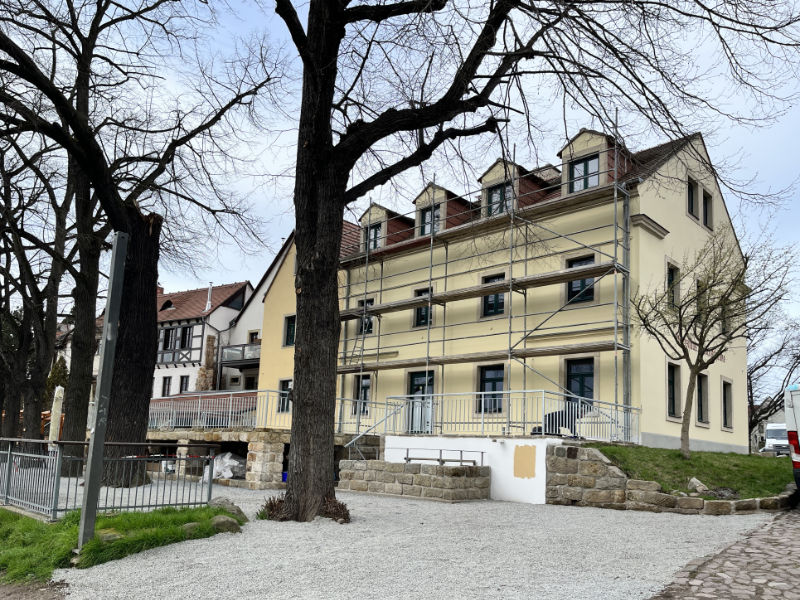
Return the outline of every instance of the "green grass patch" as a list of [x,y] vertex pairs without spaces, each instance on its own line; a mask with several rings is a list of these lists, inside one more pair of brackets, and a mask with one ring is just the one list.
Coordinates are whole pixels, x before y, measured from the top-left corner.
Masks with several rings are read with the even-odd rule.
[[[166,508],[148,512],[135,512],[110,515],[98,515],[96,531],[113,530],[123,537],[109,541],[102,541],[97,537],[83,546],[77,566],[83,568],[103,563],[148,549],[186,540],[209,537],[215,533],[210,522],[213,517],[220,514],[231,516],[221,508],[200,507],[179,509]],[[68,567],[73,556],[72,549],[77,546],[80,512],[68,513],[60,522],[46,523],[0,508],[0,581],[49,581],[54,569]],[[191,521],[199,524],[189,535],[181,526]]]
[[68,517],[59,522],[49,524],[6,510],[0,509],[0,582],[35,580],[44,581],[49,580],[54,569],[69,566],[73,548],[77,545],[78,529],[77,520]]
[[774,496],[782,492],[787,484],[793,481],[792,463],[785,457],[768,458],[755,455],[692,451],[690,460],[683,460],[679,450],[672,450],[633,446],[589,444],[598,449],[631,478],[658,482],[666,493],[676,490],[688,492],[688,480],[694,476],[711,489],[728,488],[735,490],[741,498],[748,498]]

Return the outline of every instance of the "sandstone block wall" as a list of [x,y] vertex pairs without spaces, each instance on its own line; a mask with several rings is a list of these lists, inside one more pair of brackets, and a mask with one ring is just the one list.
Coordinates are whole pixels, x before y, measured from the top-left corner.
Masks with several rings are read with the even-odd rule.
[[725,515],[788,508],[791,491],[787,491],[775,497],[735,500],[707,500],[697,497],[682,497],[663,492],[657,482],[631,479],[598,450],[567,443],[560,446],[548,445],[546,460],[547,473],[546,488],[546,500],[547,504],[589,506],[622,510],[638,510],[654,512],[671,512],[687,514]]
[[[245,479],[220,479],[214,484],[233,487],[246,488],[253,490],[285,488],[282,477],[285,444],[290,444],[291,436],[288,430],[253,429],[249,430],[225,429],[214,430],[189,430],[173,431],[149,430],[146,438],[154,444],[161,442],[178,442],[182,444],[238,442],[247,444],[247,462]],[[379,456],[383,450],[383,437],[375,435],[367,435],[359,439],[360,448],[369,456]],[[350,434],[334,434],[334,444],[337,450],[337,459],[342,449],[354,436]],[[183,448],[180,452],[194,454],[204,454],[208,450],[204,448],[190,449]],[[184,475],[185,461],[179,461],[180,476]]]
[[268,487],[284,487],[282,482],[284,442],[250,441],[248,445],[248,450],[245,479],[255,489],[262,489]]
[[490,486],[490,466],[444,466],[425,464],[415,464],[393,463],[380,460],[342,460],[339,464],[340,471],[338,489],[441,500],[452,502],[489,498]]

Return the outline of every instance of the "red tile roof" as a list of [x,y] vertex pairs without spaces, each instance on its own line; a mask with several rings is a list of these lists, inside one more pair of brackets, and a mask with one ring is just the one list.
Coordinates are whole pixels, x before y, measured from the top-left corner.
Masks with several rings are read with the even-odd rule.
[[205,311],[208,297],[208,287],[171,293],[157,294],[157,322],[162,322],[186,319],[200,318],[209,314],[249,284],[248,282],[239,282],[212,287],[211,308]]
[[676,154],[694,140],[702,140],[701,134],[698,132],[673,140],[636,152],[632,154],[633,166],[622,178],[632,180],[640,177],[643,178],[653,174],[672,156]]
[[359,225],[343,220],[342,226],[343,224],[340,252],[340,258],[353,254],[359,251],[361,238],[361,229]]

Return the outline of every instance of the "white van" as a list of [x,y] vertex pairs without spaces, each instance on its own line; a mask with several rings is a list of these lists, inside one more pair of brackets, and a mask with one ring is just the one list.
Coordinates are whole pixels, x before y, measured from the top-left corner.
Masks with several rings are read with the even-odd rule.
[[765,427],[765,445],[759,452],[774,452],[779,456],[784,455],[789,456],[790,450],[788,440],[787,427],[785,423],[768,423]]
[[788,442],[790,447],[790,457],[792,462],[794,478],[799,490],[800,488],[800,441],[798,437],[798,427],[800,424],[800,385],[795,384],[790,386],[785,390],[784,399]]

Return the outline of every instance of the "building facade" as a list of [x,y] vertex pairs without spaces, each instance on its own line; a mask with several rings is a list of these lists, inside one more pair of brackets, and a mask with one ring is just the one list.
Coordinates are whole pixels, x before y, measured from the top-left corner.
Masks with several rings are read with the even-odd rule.
[[[499,159],[479,179],[479,190],[460,195],[431,183],[415,198],[413,214],[401,215],[373,203],[356,224],[345,223],[339,271],[341,330],[338,372],[339,424],[352,418],[385,432],[457,435],[521,435],[557,433],[636,442],[659,447],[678,447],[680,434],[681,400],[689,372],[685,365],[668,360],[658,344],[637,329],[631,318],[631,291],[662,288],[685,258],[701,249],[716,229],[732,226],[700,134],[633,154],[604,134],[583,129],[558,154],[560,165],[530,169]],[[694,449],[748,452],[745,344],[735,344],[704,374],[693,412],[690,436]],[[272,284],[265,293],[262,331],[271,333],[262,337],[258,388],[286,392],[292,387],[295,320],[294,310],[294,247],[291,240],[271,269]],[[258,412],[287,411],[278,394],[273,406],[260,407]]]
[[[221,361],[222,347],[230,344],[234,328],[233,324],[252,294],[253,289],[249,281],[171,293],[166,293],[160,287],[157,294],[158,345],[153,383],[153,398],[162,398],[194,391],[214,390],[234,379],[241,389],[254,389],[258,386],[255,370],[242,372],[237,366],[223,366]],[[256,341],[261,333],[258,327],[252,341]]]

